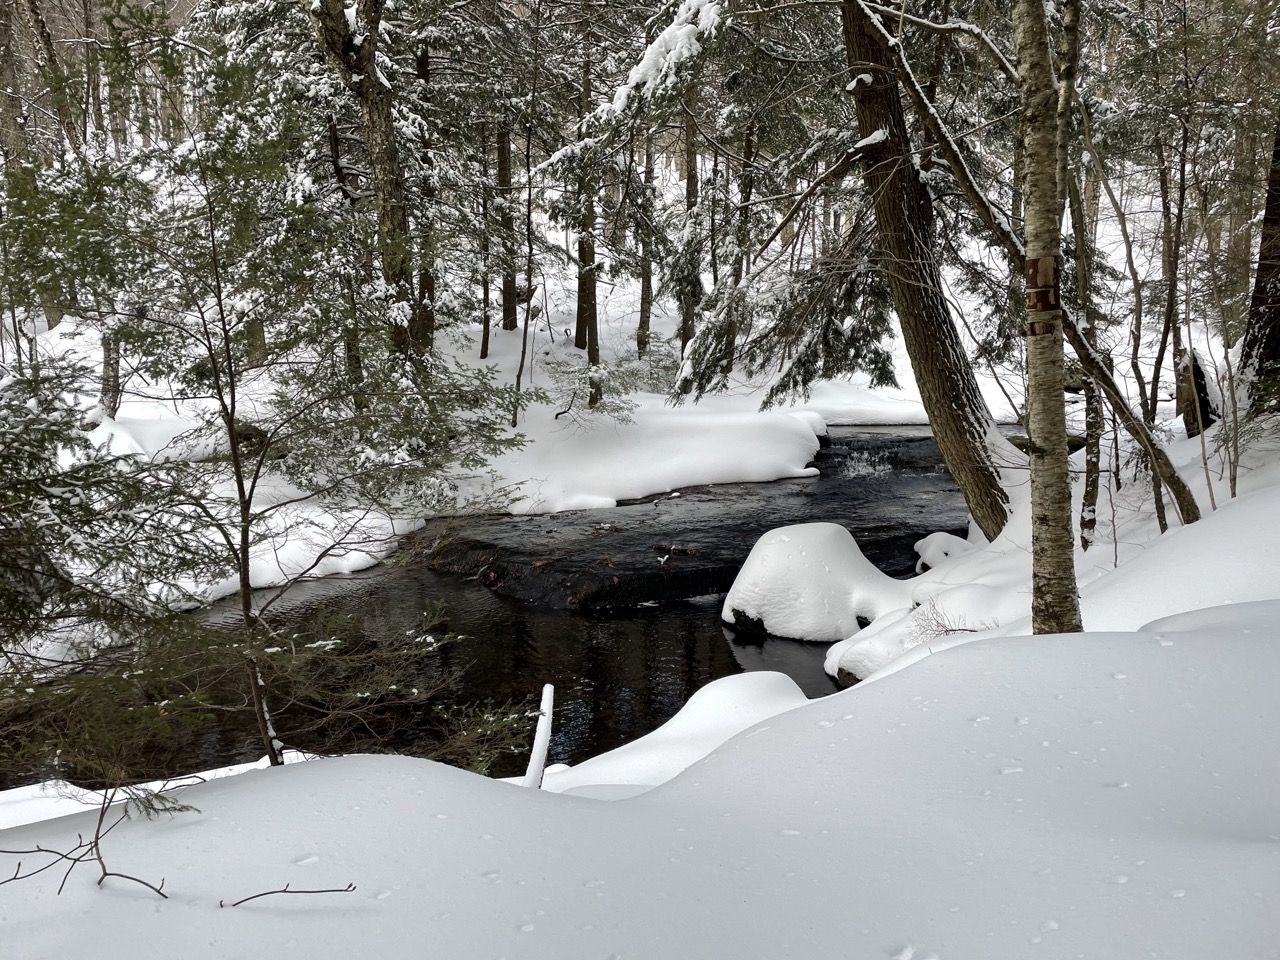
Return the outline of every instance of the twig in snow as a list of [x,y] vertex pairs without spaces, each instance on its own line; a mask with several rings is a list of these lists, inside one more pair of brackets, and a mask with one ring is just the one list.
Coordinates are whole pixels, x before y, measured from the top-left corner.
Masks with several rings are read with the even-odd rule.
[[265,891],[245,897],[230,904],[226,904],[223,900],[219,900],[219,907],[235,907],[256,899],[279,894],[324,894],[353,892],[356,888],[356,883],[349,883],[344,888],[314,889],[299,890],[291,889],[287,882],[281,889]]

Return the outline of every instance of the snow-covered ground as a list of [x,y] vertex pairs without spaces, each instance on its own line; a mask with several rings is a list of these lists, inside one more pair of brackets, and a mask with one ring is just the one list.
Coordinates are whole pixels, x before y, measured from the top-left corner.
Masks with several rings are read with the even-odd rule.
[[[404,757],[345,757],[254,771],[187,788],[178,797],[196,810],[121,823],[101,844],[108,869],[160,885],[167,898],[85,862],[70,872],[56,854],[93,835],[98,813],[30,789],[0,796],[0,826],[0,871],[0,878],[51,868],[0,887],[4,958],[275,957],[585,958],[590,957],[960,960],[1280,958],[1280,706],[1273,689],[1280,672],[1280,473],[1274,452],[1259,448],[1246,463],[1238,500],[1212,475],[1220,509],[1211,512],[1197,444],[1171,450],[1208,514],[1199,524],[1157,538],[1141,484],[1110,485],[1100,513],[1102,542],[1078,557],[1087,634],[1033,638],[1026,635],[1027,524],[1017,476],[1010,475],[1016,513],[1007,533],[990,546],[932,540],[923,548],[931,568],[905,587],[888,587],[842,560],[818,598],[883,615],[833,653],[833,662],[875,679],[811,703],[780,675],[755,674],[721,680],[700,692],[677,718],[647,738],[573,768],[549,770],[541,792]],[[758,385],[744,384],[729,397],[678,409],[641,395],[628,423],[555,419],[556,404],[531,408],[521,425],[533,442],[495,463],[499,484],[515,489],[514,510],[594,506],[692,483],[803,474],[816,441],[812,413],[754,413]],[[911,387],[886,399],[849,382],[822,386],[807,409],[838,422],[919,422],[923,417]],[[168,414],[125,408],[119,422],[144,449],[166,435]],[[769,606],[770,563],[744,582]],[[505,367],[520,348],[515,334],[501,334],[494,355]],[[620,344],[629,308],[623,299],[606,307]],[[547,309],[557,330],[567,316],[553,301]],[[908,591],[893,607],[881,604],[890,589]],[[289,885],[290,892],[229,904]]]
[[[1135,632],[984,640],[948,650],[880,680],[801,706],[759,674],[719,681],[705,705],[692,701],[676,743],[731,716],[747,728],[674,777],[637,751],[630,768],[663,783],[647,792],[615,789],[615,801],[526,789],[413,758],[346,757],[257,771],[188,789],[179,798],[197,811],[123,823],[102,843],[108,869],[160,884],[169,900],[121,877],[96,885],[96,864],[78,865],[58,896],[65,865],[0,889],[6,958],[267,957],[636,958],[894,958],[972,960],[1031,958],[1272,958],[1280,947],[1280,706],[1272,688],[1280,666],[1275,630],[1280,602],[1235,605],[1211,625],[1198,613]],[[0,831],[0,849],[66,849],[94,831],[96,812]],[[621,752],[586,764],[614,783],[629,782]],[[4,859],[29,871],[55,856],[29,853]],[[289,884],[291,892],[221,907]]]

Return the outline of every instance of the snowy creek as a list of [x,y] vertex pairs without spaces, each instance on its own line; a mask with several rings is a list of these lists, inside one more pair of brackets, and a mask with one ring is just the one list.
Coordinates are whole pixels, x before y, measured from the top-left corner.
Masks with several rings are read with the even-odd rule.
[[[449,610],[445,629],[464,636],[438,653],[441,670],[457,673],[443,696],[458,705],[536,696],[545,682],[557,687],[550,761],[575,763],[644,735],[672,717],[697,689],[720,677],[752,670],[783,671],[811,698],[835,691],[836,685],[821,669],[827,645],[735,634],[719,622],[722,597],[756,538],[777,525],[830,520],[850,528],[866,555],[891,576],[910,576],[916,559],[911,544],[934,530],[965,533],[967,512],[926,427],[889,427],[833,427],[829,442],[815,456],[819,477],[692,488],[610,508],[541,515],[464,517],[435,521],[405,544],[399,561],[358,574],[299,585],[274,606],[273,617],[303,623],[340,609],[374,612],[384,628],[411,628],[431,601],[443,601]],[[205,766],[254,759],[261,753],[249,728],[207,746],[218,754],[199,758]],[[515,756],[499,775],[522,773],[524,759]]]

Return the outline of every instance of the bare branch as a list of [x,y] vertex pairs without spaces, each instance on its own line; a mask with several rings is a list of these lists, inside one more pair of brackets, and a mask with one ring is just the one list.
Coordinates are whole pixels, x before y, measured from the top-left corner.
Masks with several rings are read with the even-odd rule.
[[357,889],[355,883],[350,883],[342,888],[294,890],[286,883],[282,888],[254,894],[228,904],[221,900],[219,902],[219,907],[235,907],[256,899],[279,894],[324,894],[353,892]]

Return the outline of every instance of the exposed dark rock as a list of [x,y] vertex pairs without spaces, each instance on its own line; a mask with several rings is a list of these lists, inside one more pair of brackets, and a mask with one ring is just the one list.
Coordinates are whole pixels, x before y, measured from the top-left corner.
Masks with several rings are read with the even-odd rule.
[[830,442],[815,458],[821,477],[684,489],[678,497],[666,494],[612,508],[543,515],[463,517],[434,521],[413,537],[407,548],[437,571],[473,577],[497,593],[539,606],[571,610],[621,607],[727,592],[754,542],[768,530],[790,524],[821,521],[842,523],[853,533],[865,555],[891,576],[911,576],[916,560],[912,544],[926,534],[940,529],[962,535],[967,532],[967,511],[928,434],[903,437],[900,432],[832,428]]
[[731,612],[733,629],[738,633],[753,635],[762,635],[767,634],[764,623],[761,619],[752,617],[735,607]]

